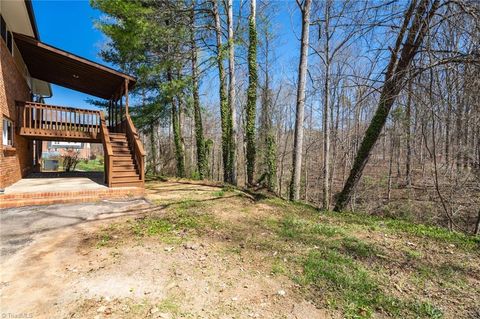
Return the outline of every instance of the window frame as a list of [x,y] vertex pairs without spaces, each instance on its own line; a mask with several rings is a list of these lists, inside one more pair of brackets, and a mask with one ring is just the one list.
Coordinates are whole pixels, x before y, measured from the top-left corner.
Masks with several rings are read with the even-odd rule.
[[[4,116],[2,120],[2,146],[5,147],[9,148],[9,147],[13,148],[15,144],[14,135],[14,121],[9,118]],[[11,136],[10,140],[9,137],[9,133]],[[7,131],[5,130],[7,127]]]

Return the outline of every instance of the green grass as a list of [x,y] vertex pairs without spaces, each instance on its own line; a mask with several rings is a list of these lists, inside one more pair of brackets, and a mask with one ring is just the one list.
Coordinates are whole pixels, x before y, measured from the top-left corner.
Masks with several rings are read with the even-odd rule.
[[340,213],[328,212],[327,215],[340,220],[348,224],[359,225],[374,228],[372,229],[385,230],[395,233],[404,233],[424,238],[436,240],[437,241],[455,245],[464,249],[472,251],[477,249],[480,245],[480,237],[467,235],[463,233],[448,230],[440,227],[421,224],[415,224],[405,220],[399,219],[384,218],[360,213]]
[[145,218],[134,225],[133,228],[134,233],[138,236],[143,236],[147,235],[152,236],[165,234],[170,232],[174,227],[169,221],[161,219],[151,218]]
[[100,236],[100,239],[97,244],[97,248],[107,246],[110,241],[113,238],[108,234],[105,233]]
[[373,257],[381,253],[381,249],[374,245],[369,243],[367,243],[354,237],[344,237],[341,241],[343,250],[350,256],[362,258]]
[[76,170],[81,171],[104,171],[104,166],[103,159],[96,159],[94,160],[83,160],[79,161],[76,167]]
[[[284,203],[274,199],[275,207],[282,207],[282,217],[275,222],[270,220],[265,226],[275,230],[278,236],[290,242],[296,242],[307,249],[305,254],[299,253],[293,264],[280,263],[277,259],[272,264],[272,273],[292,274],[292,278],[302,286],[314,288],[322,298],[328,307],[341,310],[346,318],[371,318],[380,313],[396,318],[443,318],[441,310],[429,303],[417,300],[403,299],[390,294],[385,288],[388,280],[382,272],[387,262],[382,256],[388,255],[384,248],[371,241],[367,241],[356,236],[359,224],[366,230],[381,228],[381,222],[391,226],[385,228],[436,240],[445,239],[449,241],[454,240],[465,244],[464,237],[446,236],[440,228],[431,233],[413,232],[413,228],[406,228],[404,223],[389,223],[370,216],[364,219],[348,214],[321,213],[307,205]],[[424,268],[424,272],[433,271],[438,278],[455,277],[459,273],[454,269],[445,266],[438,269]],[[421,253],[408,249],[404,252],[407,259],[418,261],[422,257]],[[288,269],[296,269],[299,265],[302,271],[294,273]],[[296,247],[297,252],[306,251]],[[396,225],[402,225],[397,230]]]
[[413,260],[417,260],[423,258],[423,254],[421,252],[407,248],[405,248],[404,251],[405,254],[408,259]]
[[326,292],[328,298],[332,300],[337,300],[338,307],[344,310],[346,317],[351,318],[367,318],[371,317],[375,309],[380,309],[396,315],[399,311],[398,306],[399,302],[384,295],[381,291],[376,282],[371,278],[366,269],[354,262],[353,259],[331,249],[322,249],[319,251],[311,251],[303,263],[304,275],[301,281],[305,284],[310,284],[318,289]]
[[[323,295],[331,307],[342,310],[346,318],[372,318],[375,313],[386,313],[393,318],[442,318],[442,312],[431,304],[410,300],[403,300],[388,294],[383,289],[381,283],[385,280],[352,257],[333,246],[326,246],[310,252],[303,260],[303,275],[296,279],[301,285],[313,287]],[[354,247],[354,256],[369,256],[371,249],[365,249],[364,243],[347,238],[344,244],[348,243],[349,247]]]
[[220,227],[219,222],[209,213],[202,211],[203,204],[200,202],[192,200],[183,201],[171,204],[168,211],[165,215],[157,216],[149,216],[135,222],[132,226],[133,233],[139,237],[148,236],[156,236],[170,243],[173,243],[181,239],[175,234],[181,231],[195,231],[199,233],[206,229],[215,229]]
[[168,297],[158,302],[157,307],[160,312],[164,312],[174,314],[178,314],[180,311],[180,307],[177,301],[177,300],[174,299],[170,297]]
[[330,222],[340,224],[340,229],[351,229],[357,227],[399,234],[403,233],[423,238],[430,239],[448,244],[452,244],[468,251],[477,251],[480,247],[480,236],[473,236],[458,232],[448,230],[440,227],[421,224],[412,223],[406,220],[381,217],[359,213],[351,213],[345,212],[341,213],[331,212],[321,212],[312,206],[304,203],[290,203],[281,199],[275,198],[268,198],[267,203],[279,208],[285,213],[291,216],[299,216],[303,218],[318,220],[320,218],[328,218]]
[[223,197],[225,195],[225,191],[224,190],[220,190],[212,193],[213,195],[214,196],[219,197]]
[[280,259],[275,259],[275,260],[272,265],[271,274],[276,275],[285,274],[287,273],[287,269],[284,262]]

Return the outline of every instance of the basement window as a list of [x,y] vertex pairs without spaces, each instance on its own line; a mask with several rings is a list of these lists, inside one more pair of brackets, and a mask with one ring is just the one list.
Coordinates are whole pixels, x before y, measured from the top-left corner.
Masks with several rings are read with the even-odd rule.
[[10,120],[6,118],[4,118],[3,121],[3,130],[2,135],[3,145],[6,146],[13,146],[13,121]]

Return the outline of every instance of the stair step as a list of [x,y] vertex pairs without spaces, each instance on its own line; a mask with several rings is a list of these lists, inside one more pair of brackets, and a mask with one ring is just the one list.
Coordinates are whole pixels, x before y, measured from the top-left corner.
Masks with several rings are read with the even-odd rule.
[[143,182],[139,180],[138,181],[132,182],[113,182],[112,180],[112,187],[143,187]]
[[126,165],[135,165],[133,159],[129,158],[116,158],[118,159],[114,159],[113,163],[113,167],[117,167],[122,166],[122,167]]
[[139,182],[140,180],[139,176],[137,175],[135,176],[118,177],[112,176],[112,182],[113,184],[120,183]]
[[114,175],[119,174],[121,174],[117,176],[121,176],[123,174],[131,174],[133,173],[137,175],[137,171],[135,167],[132,168],[114,168],[113,171]]
[[129,158],[130,160],[130,157],[133,161],[133,157],[131,153],[119,153],[115,154],[114,152],[114,160],[118,158],[119,159]]
[[135,163],[133,161],[129,161],[125,160],[123,161],[114,161],[113,163],[113,167],[116,168],[120,168],[127,169],[131,167],[132,167],[136,168]]
[[129,151],[115,152],[114,150],[113,155],[114,159],[116,157],[132,157],[132,153]]
[[126,177],[130,176],[140,178],[137,173],[137,170],[135,169],[129,169],[127,170],[123,170],[113,171],[113,178],[118,177]]
[[126,148],[124,149],[129,149],[129,148],[128,144],[121,144],[111,143],[112,149],[122,149]]
[[117,148],[113,148],[113,151],[114,155],[118,153],[118,154],[123,153],[127,153],[131,154],[131,150],[127,148],[120,148],[122,149]]
[[125,139],[117,139],[111,138],[110,141],[111,144],[114,145],[123,145],[121,146],[125,145],[128,146],[128,141]]
[[134,178],[139,179],[139,175],[136,172],[136,170],[129,170],[127,171],[114,171],[112,175],[113,180],[117,180],[119,178]]

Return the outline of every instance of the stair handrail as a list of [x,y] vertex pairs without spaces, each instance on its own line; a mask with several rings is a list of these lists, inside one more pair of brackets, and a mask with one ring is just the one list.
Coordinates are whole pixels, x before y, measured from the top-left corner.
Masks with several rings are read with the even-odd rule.
[[144,159],[146,154],[144,150],[143,146],[138,133],[129,114],[128,113],[125,117],[126,134],[129,141],[129,144],[133,146],[134,156],[138,166],[140,178],[143,183],[145,179],[144,166]]
[[104,162],[105,178],[105,182],[109,188],[112,184],[113,156],[113,151],[112,146],[110,141],[109,132],[106,124],[104,112],[100,112],[100,119],[101,121],[100,130],[102,138],[102,142],[104,149]]

